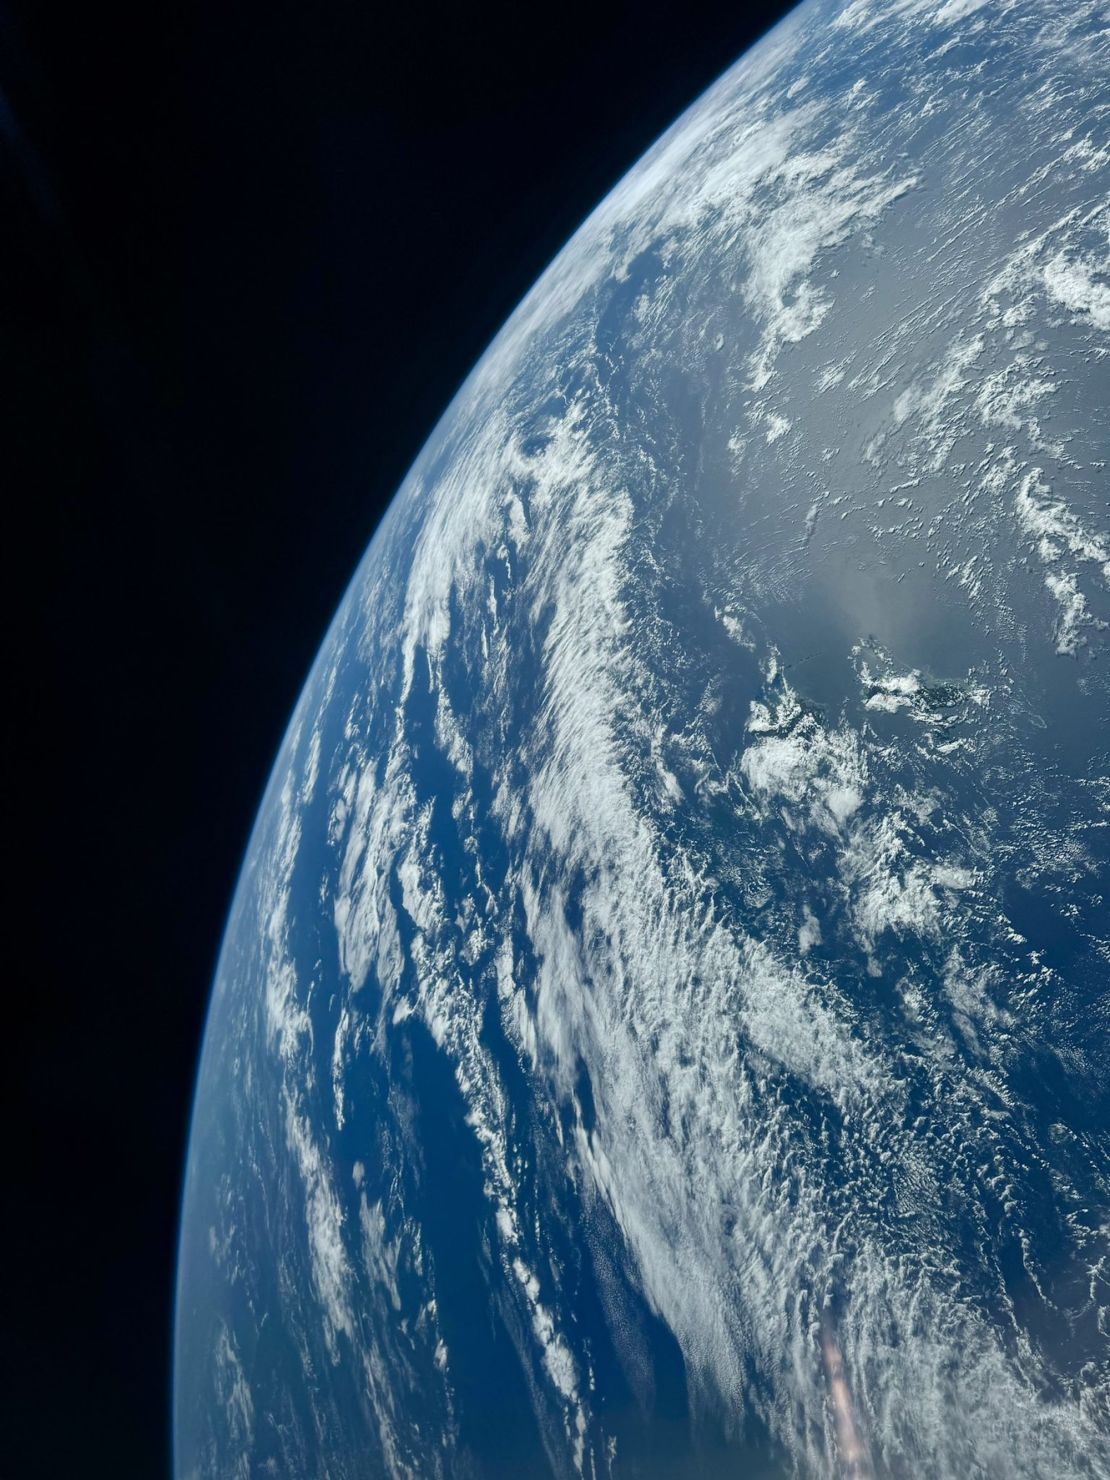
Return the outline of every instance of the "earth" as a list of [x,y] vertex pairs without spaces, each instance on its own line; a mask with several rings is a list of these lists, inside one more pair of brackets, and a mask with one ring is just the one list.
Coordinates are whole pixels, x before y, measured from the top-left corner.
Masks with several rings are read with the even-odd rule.
[[1110,33],[1096,0],[809,0],[769,34],[683,116],[587,220],[506,324],[421,452],[352,581],[302,694],[261,807],[226,930],[199,1073],[181,1230],[174,1369],[177,1477],[1053,1477],[1110,1476],[1110,283]]

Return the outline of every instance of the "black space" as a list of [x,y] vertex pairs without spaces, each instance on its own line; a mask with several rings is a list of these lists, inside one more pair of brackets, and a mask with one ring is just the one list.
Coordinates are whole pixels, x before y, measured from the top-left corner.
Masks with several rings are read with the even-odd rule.
[[4,1262],[15,1293],[4,1322],[5,1476],[159,1476],[167,1473],[171,1301],[179,1187],[194,1067],[221,927],[267,770],[317,645],[386,504],[449,398],[515,303],[590,208],[650,143],[786,6],[692,0],[661,10],[616,1],[381,8],[365,1],[57,4],[36,0],[0,10],[0,276],[5,560],[13,735],[9,1005],[8,1226],[17,1246]]

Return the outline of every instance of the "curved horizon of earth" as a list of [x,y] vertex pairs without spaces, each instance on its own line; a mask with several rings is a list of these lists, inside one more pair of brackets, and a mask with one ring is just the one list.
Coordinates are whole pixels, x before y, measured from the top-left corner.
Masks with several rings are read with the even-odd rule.
[[1093,0],[808,0],[756,45],[657,142],[572,238],[494,340],[420,454],[357,570],[302,693],[260,809],[225,932],[199,1074],[183,1204],[175,1342],[175,1468],[178,1477],[978,1477],[1110,1477],[1110,701],[1110,210],[1110,31]]

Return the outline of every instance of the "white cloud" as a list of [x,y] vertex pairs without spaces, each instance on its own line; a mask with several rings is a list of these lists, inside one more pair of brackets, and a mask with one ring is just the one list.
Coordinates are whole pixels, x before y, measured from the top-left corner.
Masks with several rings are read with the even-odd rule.
[[747,730],[758,738],[741,753],[740,768],[756,795],[764,801],[779,798],[804,811],[815,825],[829,832],[842,829],[862,804],[866,782],[866,765],[856,736],[845,728],[829,732],[811,715],[802,713],[795,696],[788,688],[773,713],[760,703],[754,703]]
[[1053,256],[1043,267],[1043,279],[1045,288],[1051,298],[1079,317],[1086,318],[1098,329],[1110,331],[1110,281],[1106,280],[1108,264],[1105,258],[1101,265],[1092,260],[1080,257],[1070,258],[1061,251]]

